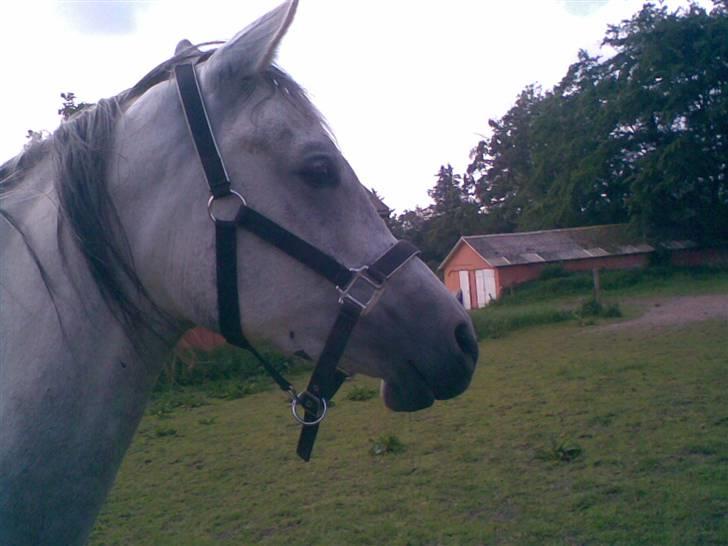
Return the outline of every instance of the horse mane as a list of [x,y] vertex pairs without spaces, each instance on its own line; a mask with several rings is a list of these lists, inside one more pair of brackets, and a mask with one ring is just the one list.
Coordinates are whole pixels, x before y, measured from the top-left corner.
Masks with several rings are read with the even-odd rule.
[[[158,334],[168,319],[153,302],[136,273],[128,242],[107,185],[106,175],[114,128],[124,109],[154,86],[170,79],[174,66],[183,62],[204,63],[215,50],[201,51],[194,46],[177,54],[153,69],[131,88],[111,98],[101,100],[94,106],[85,109],[62,123],[50,137],[30,145],[19,155],[0,166],[0,197],[15,187],[38,160],[52,153],[55,170],[54,182],[61,212],[58,216],[57,238],[62,257],[66,261],[62,239],[62,222],[68,222],[72,236],[83,256],[102,297],[114,316],[130,335],[145,325]],[[316,119],[330,136],[331,131],[302,88],[287,74],[276,66],[271,66],[264,72],[249,78],[245,86],[250,95],[259,83],[266,83],[271,92],[261,103],[280,93],[300,111]],[[51,286],[39,260],[35,259],[49,294],[54,302]],[[0,206],[0,215],[17,230],[17,223]],[[142,306],[151,307],[163,321],[156,323]]]

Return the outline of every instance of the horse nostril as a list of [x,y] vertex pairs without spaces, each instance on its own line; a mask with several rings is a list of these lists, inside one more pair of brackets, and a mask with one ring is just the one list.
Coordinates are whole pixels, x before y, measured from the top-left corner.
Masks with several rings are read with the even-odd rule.
[[479,352],[477,341],[472,333],[472,329],[465,323],[460,323],[455,329],[455,338],[460,349],[467,355],[473,359],[473,365],[477,363]]

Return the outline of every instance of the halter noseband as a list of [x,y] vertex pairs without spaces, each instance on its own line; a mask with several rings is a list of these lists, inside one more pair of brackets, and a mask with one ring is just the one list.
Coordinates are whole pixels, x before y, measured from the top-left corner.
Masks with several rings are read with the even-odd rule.
[[[186,63],[175,66],[174,70],[180,99],[191,136],[198,154],[211,194],[208,203],[208,213],[214,223],[216,232],[216,275],[219,324],[221,332],[228,343],[247,350],[255,356],[281,389],[290,395],[293,417],[303,425],[296,452],[305,461],[309,461],[320,422],[325,418],[330,401],[348,375],[337,367],[358,319],[372,308],[386,281],[420,252],[408,241],[398,241],[370,265],[358,268],[347,268],[335,259],[248,206],[244,197],[233,190],[213,134],[193,65]],[[339,294],[339,311],[305,391],[298,394],[293,387],[248,341],[242,333],[237,280],[237,231],[240,227],[271,244],[328,280],[335,286]],[[223,220],[215,217],[213,208],[216,199],[233,198],[239,200],[238,212],[233,220]],[[297,412],[298,406],[303,407],[303,417]]]

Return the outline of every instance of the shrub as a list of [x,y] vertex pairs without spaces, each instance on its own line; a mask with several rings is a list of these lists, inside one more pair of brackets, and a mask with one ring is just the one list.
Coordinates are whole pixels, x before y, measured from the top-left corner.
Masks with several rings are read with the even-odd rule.
[[603,317],[608,318],[621,317],[622,313],[618,303],[614,303],[605,305],[593,298],[582,302],[580,308],[576,311],[576,315],[580,318],[591,317]]
[[[182,354],[173,356],[164,367],[157,383],[156,390],[163,390],[170,386],[181,386],[202,385],[206,383],[229,380],[242,381],[254,380],[267,375],[264,369],[253,355],[241,349],[227,345],[208,351],[194,350],[186,351]],[[283,373],[292,369],[305,366],[299,359],[287,359],[274,351],[263,348],[259,350],[276,370]]]
[[158,392],[148,407],[147,412],[149,414],[155,415],[160,418],[166,417],[178,408],[194,408],[202,406],[208,403],[205,398],[195,393],[170,391]]
[[346,399],[352,401],[366,401],[371,399],[377,396],[378,392],[374,389],[368,387],[356,385],[347,393]]
[[373,441],[369,451],[372,456],[379,456],[389,454],[398,454],[404,452],[406,448],[404,444],[394,435],[384,435]]
[[567,310],[540,306],[532,306],[521,309],[515,307],[511,309],[503,306],[498,308],[489,306],[485,309],[477,311],[471,314],[478,339],[498,338],[512,331],[532,326],[562,322],[574,318],[573,313]]
[[555,264],[548,264],[544,267],[540,273],[539,278],[542,281],[551,279],[567,277],[571,274],[566,271],[561,263]]

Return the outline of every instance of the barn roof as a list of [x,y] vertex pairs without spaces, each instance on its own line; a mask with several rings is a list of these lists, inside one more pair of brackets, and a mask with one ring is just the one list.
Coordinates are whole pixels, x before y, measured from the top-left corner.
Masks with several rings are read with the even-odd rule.
[[384,202],[374,189],[370,190],[367,190],[371,201],[375,207],[379,216],[385,219],[389,217],[391,210]]
[[639,238],[630,234],[625,224],[605,225],[562,229],[502,234],[465,236],[460,239],[439,267],[443,268],[460,244],[467,244],[494,268],[512,265],[561,261],[607,256],[649,253],[656,249]]

